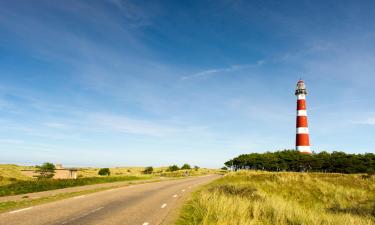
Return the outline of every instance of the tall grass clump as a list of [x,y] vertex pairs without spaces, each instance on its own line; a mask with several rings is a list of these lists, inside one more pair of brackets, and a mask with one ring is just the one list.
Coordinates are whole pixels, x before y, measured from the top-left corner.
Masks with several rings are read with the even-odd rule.
[[185,205],[177,222],[178,225],[258,225],[272,225],[276,224],[285,225],[351,225],[362,224],[366,225],[375,224],[375,178],[355,175],[312,173],[302,173],[284,172],[280,173],[266,172],[254,172],[249,171],[243,172],[231,173],[197,191]]

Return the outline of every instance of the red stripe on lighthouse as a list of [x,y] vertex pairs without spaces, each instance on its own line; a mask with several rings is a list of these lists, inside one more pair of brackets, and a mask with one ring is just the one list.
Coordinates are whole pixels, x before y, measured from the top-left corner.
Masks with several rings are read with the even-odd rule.
[[296,146],[310,146],[309,141],[309,134],[296,134]]
[[298,99],[297,102],[297,110],[306,110],[306,104],[305,99]]
[[297,116],[297,121],[296,125],[297,129],[299,127],[308,127],[307,116]]

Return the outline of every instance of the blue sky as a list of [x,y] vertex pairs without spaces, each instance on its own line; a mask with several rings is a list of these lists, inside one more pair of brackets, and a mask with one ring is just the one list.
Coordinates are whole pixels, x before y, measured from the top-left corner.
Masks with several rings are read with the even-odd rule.
[[309,93],[307,101],[310,127],[310,137],[313,150],[341,150],[354,153],[375,152],[375,91],[375,3],[371,1],[162,1],[82,1],[62,1],[1,1],[0,6],[0,163],[36,164],[47,161],[77,166],[155,166],[188,163],[205,167],[220,167],[227,160],[241,153],[261,152],[294,147],[295,131],[295,84],[301,76],[305,80]]

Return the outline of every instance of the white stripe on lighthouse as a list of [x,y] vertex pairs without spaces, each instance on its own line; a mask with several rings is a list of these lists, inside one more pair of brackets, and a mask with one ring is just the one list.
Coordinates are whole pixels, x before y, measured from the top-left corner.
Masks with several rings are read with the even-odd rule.
[[307,116],[307,114],[306,110],[297,110],[297,116]]
[[311,152],[310,147],[311,146],[296,146],[296,150],[298,151],[305,152]]
[[296,133],[299,134],[309,134],[309,131],[307,127],[299,127],[296,129]]
[[302,99],[306,99],[306,95],[302,94],[298,94],[297,97],[298,100]]

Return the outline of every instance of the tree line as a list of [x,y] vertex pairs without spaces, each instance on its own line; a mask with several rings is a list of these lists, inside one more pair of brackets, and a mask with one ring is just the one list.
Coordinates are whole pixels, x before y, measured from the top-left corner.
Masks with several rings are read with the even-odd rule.
[[371,153],[359,154],[349,154],[342,152],[335,151],[331,153],[324,151],[317,154],[308,155],[306,154],[302,154],[295,150],[282,150],[282,151],[259,153],[243,154],[224,163],[226,166],[235,170],[242,169],[247,169],[271,171],[282,171],[307,172],[307,171],[316,172],[352,173],[375,173],[375,154]]

